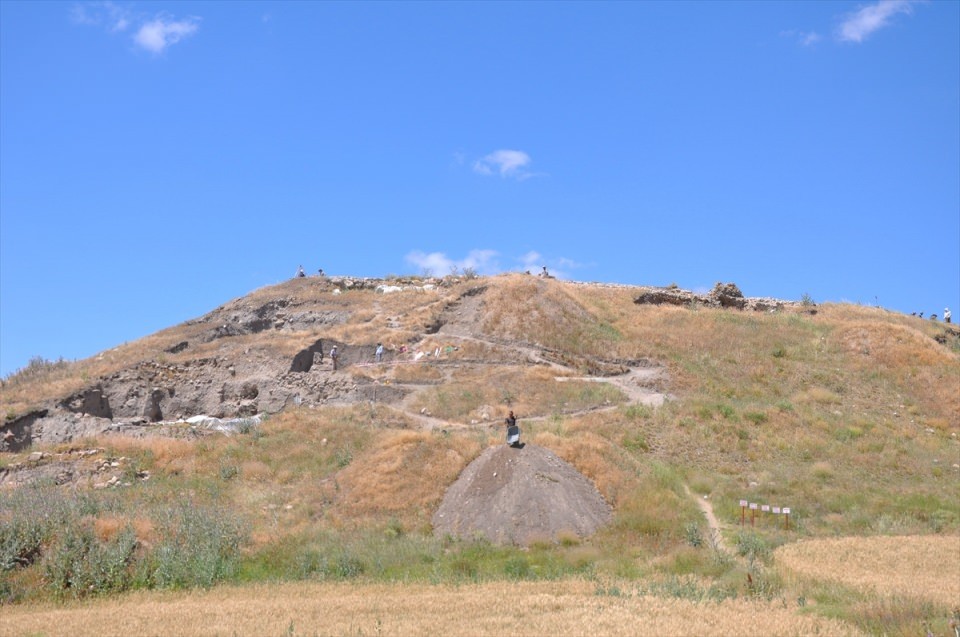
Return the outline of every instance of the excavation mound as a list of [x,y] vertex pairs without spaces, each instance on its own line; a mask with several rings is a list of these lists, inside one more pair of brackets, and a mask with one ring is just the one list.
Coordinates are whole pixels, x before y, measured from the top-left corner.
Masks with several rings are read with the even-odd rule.
[[607,522],[612,514],[611,508],[588,479],[548,449],[527,443],[521,447],[499,446],[488,448],[464,470],[456,482],[449,487],[433,519],[435,534],[469,538],[484,537],[494,543],[524,545],[540,541],[553,542],[569,537],[588,537]]

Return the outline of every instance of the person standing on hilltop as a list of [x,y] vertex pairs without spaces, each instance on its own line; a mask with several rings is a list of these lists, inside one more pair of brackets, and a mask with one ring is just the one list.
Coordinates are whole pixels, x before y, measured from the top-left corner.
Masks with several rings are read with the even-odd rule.
[[505,420],[506,430],[506,441],[509,446],[514,447],[519,446],[519,428],[516,424],[517,420],[512,409]]
[[949,308],[945,308],[944,311],[943,315],[945,323],[951,323],[951,318],[952,316],[950,311]]

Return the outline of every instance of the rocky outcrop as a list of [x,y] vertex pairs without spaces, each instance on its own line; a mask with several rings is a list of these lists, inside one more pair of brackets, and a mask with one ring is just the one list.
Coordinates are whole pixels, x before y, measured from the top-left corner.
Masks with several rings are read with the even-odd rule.
[[49,410],[43,409],[30,412],[10,421],[4,422],[0,428],[0,451],[17,452],[28,448],[33,443],[35,423],[39,420],[47,416]]
[[776,311],[788,308],[796,308],[807,305],[801,302],[786,301],[772,298],[753,298],[745,297],[737,285],[730,283],[722,283],[718,282],[708,294],[698,294],[672,286],[664,288],[643,288],[642,292],[634,298],[634,302],[641,305],[645,304],[662,305],[691,306],[697,305],[706,307],[727,308],[765,312],[770,311]]
[[149,431],[164,432],[159,425],[181,421],[200,414],[227,419],[280,412],[286,407],[365,402],[395,403],[405,398],[406,390],[393,386],[379,384],[370,379],[333,370],[328,358],[321,362],[320,349],[337,344],[342,351],[340,369],[373,358],[373,346],[357,347],[327,339],[316,339],[298,353],[291,362],[276,355],[245,356],[238,358],[216,356],[175,363],[150,360],[99,378],[84,389],[4,424],[0,450],[17,451],[37,442],[58,443],[109,432],[130,435],[149,435]]
[[742,292],[734,283],[722,283],[718,282],[711,291],[708,296],[721,306],[725,308],[730,307],[738,309],[742,309],[746,306],[746,301]]

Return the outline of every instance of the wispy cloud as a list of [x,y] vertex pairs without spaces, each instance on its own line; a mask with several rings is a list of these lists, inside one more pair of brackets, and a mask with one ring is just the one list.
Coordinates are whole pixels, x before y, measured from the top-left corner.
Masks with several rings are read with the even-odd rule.
[[137,14],[127,7],[109,1],[78,4],[71,8],[71,15],[75,23],[104,29],[110,33],[116,33],[132,31],[132,41],[138,47],[156,54],[162,53],[170,46],[196,33],[199,28],[200,18],[192,17],[177,19],[167,14],[160,14],[153,17],[147,17]]
[[543,258],[540,253],[534,251],[530,251],[518,258],[518,260],[522,265],[523,269],[528,270],[541,267],[543,262]]
[[503,178],[512,178],[522,181],[538,174],[531,172],[527,168],[532,161],[528,154],[519,150],[500,149],[491,153],[473,163],[473,171],[483,175],[498,175]]
[[476,249],[470,251],[466,257],[458,260],[452,259],[442,252],[427,253],[417,250],[412,251],[406,255],[405,260],[422,271],[435,276],[444,276],[456,271],[462,272],[469,269],[479,274],[494,274],[501,271],[496,261],[498,254],[495,250],[485,249]]
[[889,25],[894,16],[903,13],[908,14],[912,13],[912,5],[916,3],[915,0],[880,0],[879,2],[861,7],[855,12],[847,16],[839,27],[837,36],[840,41],[844,41],[860,43],[874,32]]
[[814,45],[823,38],[816,32],[807,32],[799,30],[786,30],[780,32],[780,36],[784,38],[794,39],[799,42],[802,46],[808,47]]
[[568,272],[584,266],[566,257],[546,258],[539,252],[532,250],[513,259],[516,265],[512,268],[503,268],[499,262],[500,252],[490,249],[473,249],[463,259],[454,259],[441,252],[432,252],[428,253],[418,250],[412,251],[405,256],[406,262],[416,267],[422,272],[435,276],[444,276],[453,272],[461,272],[469,270],[482,275],[494,275],[510,269],[514,271],[523,271],[539,275],[544,267],[548,267],[548,273],[563,280],[570,277]]
[[141,47],[156,54],[162,53],[168,47],[195,33],[199,27],[199,18],[193,17],[177,20],[164,16],[160,16],[140,26],[134,38],[135,43]]
[[71,14],[74,21],[79,24],[102,27],[111,32],[125,31],[131,25],[131,13],[129,9],[108,1],[74,5],[71,10]]
[[572,259],[561,257],[546,258],[537,251],[531,251],[519,257],[518,261],[522,264],[522,270],[530,273],[539,274],[546,269],[547,273],[556,278],[561,279],[568,279],[572,278],[572,271],[585,267],[584,265]]

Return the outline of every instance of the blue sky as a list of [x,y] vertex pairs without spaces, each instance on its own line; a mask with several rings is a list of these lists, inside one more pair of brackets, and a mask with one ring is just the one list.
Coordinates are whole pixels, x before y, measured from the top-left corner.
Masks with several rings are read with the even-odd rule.
[[902,313],[960,311],[960,2],[828,2],[438,3],[18,2],[0,1],[0,375],[8,375],[35,357],[79,359],[198,316],[235,297],[291,277],[297,268],[360,276],[449,272],[454,266],[489,274],[546,267],[562,278],[707,290],[718,281],[736,283],[746,295],[877,304]]

